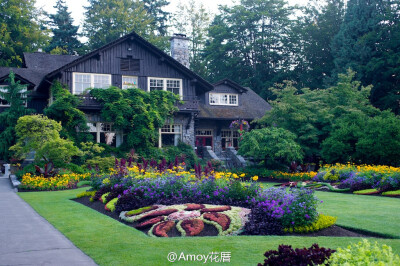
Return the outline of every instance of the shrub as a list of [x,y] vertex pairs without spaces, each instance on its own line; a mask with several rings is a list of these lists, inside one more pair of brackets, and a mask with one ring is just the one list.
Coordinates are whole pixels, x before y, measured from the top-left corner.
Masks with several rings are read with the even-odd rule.
[[115,206],[118,200],[118,198],[114,198],[112,199],[106,204],[105,209],[109,211],[114,212],[115,210]]
[[313,244],[310,248],[294,249],[289,245],[281,245],[278,247],[278,251],[274,250],[267,251],[264,255],[267,258],[264,260],[264,264],[259,263],[258,266],[267,265],[312,265],[323,264],[336,250],[327,249],[323,247],[319,247],[318,244]]
[[249,221],[245,225],[244,229],[247,234],[252,235],[282,235],[282,225],[278,219],[273,217],[260,208],[252,208],[249,217]]
[[110,168],[113,168],[115,165],[115,157],[101,157],[97,156],[93,158],[86,161],[86,164],[94,168],[96,167],[100,172],[105,172],[105,173],[110,171]]
[[363,189],[365,190],[360,190],[352,192],[355,194],[362,195],[368,195],[377,194],[381,192],[377,189]]
[[193,150],[193,147],[180,141],[177,146],[170,146],[165,149],[165,153],[166,159],[169,162],[174,162],[175,158],[178,157],[183,157],[185,162],[188,167],[192,167],[196,164],[197,164],[199,159]]
[[284,232],[288,232],[293,233],[291,232],[300,233],[306,233],[318,231],[329,227],[335,224],[337,219],[336,217],[329,216],[321,214],[320,214],[317,220],[311,224],[309,225],[301,226],[286,228],[285,227]]
[[383,196],[400,196],[400,190],[395,190],[397,191],[387,191],[382,193]]
[[344,249],[338,248],[337,252],[331,256],[328,262],[331,266],[338,265],[400,265],[400,257],[392,252],[392,248],[386,245],[378,246],[377,241],[373,244],[364,239],[357,244],[351,245]]
[[82,192],[76,195],[76,199],[77,198],[87,197],[85,196],[93,197],[95,195],[96,191],[86,191]]

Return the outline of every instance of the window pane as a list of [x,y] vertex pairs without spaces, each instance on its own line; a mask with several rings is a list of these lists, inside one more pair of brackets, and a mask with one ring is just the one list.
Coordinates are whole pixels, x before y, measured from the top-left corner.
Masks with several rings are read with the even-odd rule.
[[210,92],[209,97],[210,104],[218,104],[218,98],[216,94],[211,93]]
[[160,79],[150,79],[150,91],[159,90],[163,90],[164,84],[164,80]]
[[229,95],[229,104],[232,105],[237,105],[237,95]]
[[74,92],[75,94],[79,94],[83,93],[84,90],[91,87],[91,75],[89,74],[81,74],[75,73],[74,76]]
[[111,76],[109,75],[93,75],[94,88],[107,88],[111,86]]
[[137,87],[138,82],[138,78],[134,76],[123,76],[122,79],[122,89],[133,88],[137,88],[138,86]]
[[228,95],[220,95],[220,103],[223,104],[228,104]]
[[167,80],[166,82],[167,87],[167,91],[169,91],[175,94],[180,94],[180,81],[178,80]]

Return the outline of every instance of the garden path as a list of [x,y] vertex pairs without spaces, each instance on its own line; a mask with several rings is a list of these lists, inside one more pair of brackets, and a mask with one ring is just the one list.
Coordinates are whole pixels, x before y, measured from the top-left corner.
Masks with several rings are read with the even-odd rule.
[[10,184],[10,180],[4,176],[0,176],[0,265],[96,265],[94,261],[75,246],[70,241],[43,218],[38,214],[24,201],[16,194]]

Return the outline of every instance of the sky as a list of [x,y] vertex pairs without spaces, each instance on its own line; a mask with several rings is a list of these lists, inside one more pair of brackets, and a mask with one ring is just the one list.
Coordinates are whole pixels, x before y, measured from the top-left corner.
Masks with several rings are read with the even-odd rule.
[[[65,0],[68,7],[68,9],[72,16],[74,20],[74,25],[82,25],[85,11],[83,6],[88,6],[88,0]],[[196,2],[201,2],[207,9],[213,13],[217,13],[218,5],[228,5],[228,6],[232,5],[236,2],[239,2],[239,0],[196,0]],[[36,0],[36,7],[42,8],[47,12],[51,14],[56,12],[53,7],[58,0]],[[170,4],[165,10],[174,14],[177,10],[178,3],[182,0],[169,0]],[[299,4],[305,4],[308,0],[289,0],[290,5]],[[184,0],[181,1],[184,2]]]

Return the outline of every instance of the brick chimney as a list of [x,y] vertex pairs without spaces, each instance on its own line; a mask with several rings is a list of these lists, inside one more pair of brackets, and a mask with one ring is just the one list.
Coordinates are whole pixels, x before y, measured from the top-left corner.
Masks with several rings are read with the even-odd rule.
[[171,56],[176,60],[186,67],[190,69],[189,56],[189,38],[187,38],[185,34],[179,34],[175,33],[170,39],[171,49]]

